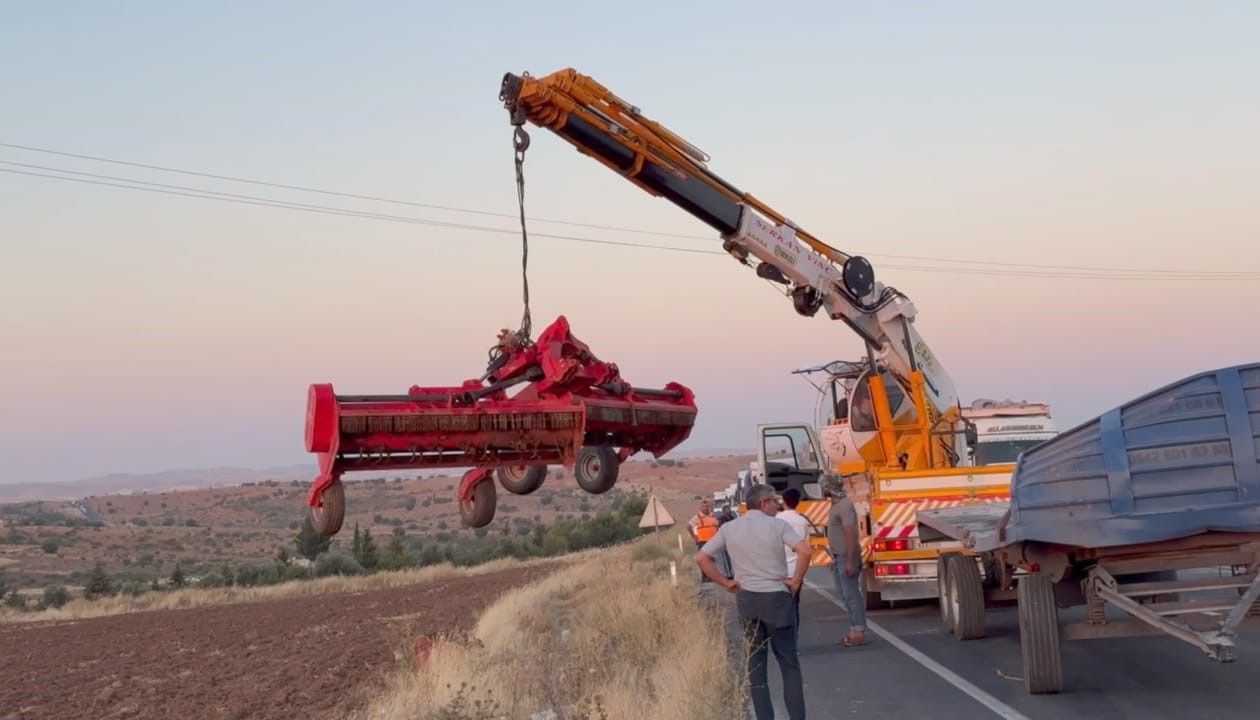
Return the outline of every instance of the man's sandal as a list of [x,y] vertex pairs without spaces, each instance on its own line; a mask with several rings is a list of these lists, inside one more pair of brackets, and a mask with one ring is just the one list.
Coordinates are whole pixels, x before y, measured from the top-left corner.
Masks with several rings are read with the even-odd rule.
[[854,647],[868,644],[868,641],[864,633],[856,635],[851,633],[844,636],[841,640],[837,641],[837,644],[841,644],[846,647]]

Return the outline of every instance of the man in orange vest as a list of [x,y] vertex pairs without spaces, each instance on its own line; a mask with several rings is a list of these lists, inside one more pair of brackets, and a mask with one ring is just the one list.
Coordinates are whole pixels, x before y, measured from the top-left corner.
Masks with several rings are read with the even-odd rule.
[[[701,501],[699,512],[691,518],[688,524],[688,529],[698,550],[716,535],[720,524],[718,517],[713,512],[713,504],[711,498],[705,498]],[[730,574],[728,563],[723,553],[723,557],[716,557],[717,564],[723,575],[729,578]],[[702,573],[701,578],[702,583],[713,582]]]

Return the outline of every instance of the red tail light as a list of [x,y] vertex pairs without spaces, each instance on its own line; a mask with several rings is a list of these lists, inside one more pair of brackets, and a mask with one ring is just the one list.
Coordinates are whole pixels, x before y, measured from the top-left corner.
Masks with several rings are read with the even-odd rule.
[[903,563],[896,563],[892,564],[876,564],[875,571],[877,576],[883,576],[890,575],[899,576],[912,574],[911,564]]
[[876,551],[902,551],[910,549],[910,540],[906,539],[897,539],[893,540],[879,540],[874,543]]

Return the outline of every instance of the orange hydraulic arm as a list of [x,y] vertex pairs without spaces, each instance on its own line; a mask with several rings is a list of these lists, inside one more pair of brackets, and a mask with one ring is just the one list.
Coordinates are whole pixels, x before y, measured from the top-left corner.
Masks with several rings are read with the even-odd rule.
[[778,224],[793,227],[798,238],[816,252],[843,264],[849,256],[821,241],[751,195],[739,190],[707,169],[708,155],[666,128],[640,114],[639,110],[594,80],[569,68],[541,77],[505,75],[499,97],[511,113],[512,124],[522,126],[525,120],[549,129],[649,193],[669,198],[724,235],[735,232],[739,226],[740,203],[751,207]]
[[499,96],[516,128],[515,141],[518,160],[529,145],[525,122],[549,129],[575,147],[654,196],[664,197],[720,233],[725,251],[766,279],[789,286],[794,309],[807,317],[824,308],[830,318],[842,320],[865,341],[873,363],[877,359],[918,394],[922,387],[922,412],[917,423],[927,466],[951,465],[967,453],[955,384],[912,325],[917,310],[907,296],[876,281],[870,263],[860,256],[849,255],[826,244],[750,194],[742,191],[707,169],[708,155],[650,118],[594,80],[569,68],[541,77],[508,73],[502,79]]

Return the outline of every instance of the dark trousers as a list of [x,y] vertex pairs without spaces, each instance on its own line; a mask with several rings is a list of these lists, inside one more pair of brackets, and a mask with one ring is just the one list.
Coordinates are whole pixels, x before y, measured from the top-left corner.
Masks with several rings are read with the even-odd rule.
[[747,671],[751,696],[757,720],[773,720],[774,713],[768,685],[768,652],[773,649],[783,680],[784,698],[790,720],[805,720],[805,706],[802,675],[797,650],[797,612],[793,596],[788,592],[752,592],[741,590],[736,595],[736,607],[747,647]]
[[798,639],[799,637],[800,621],[800,600],[801,594],[798,590],[796,594],[792,595],[794,614],[794,631]]

